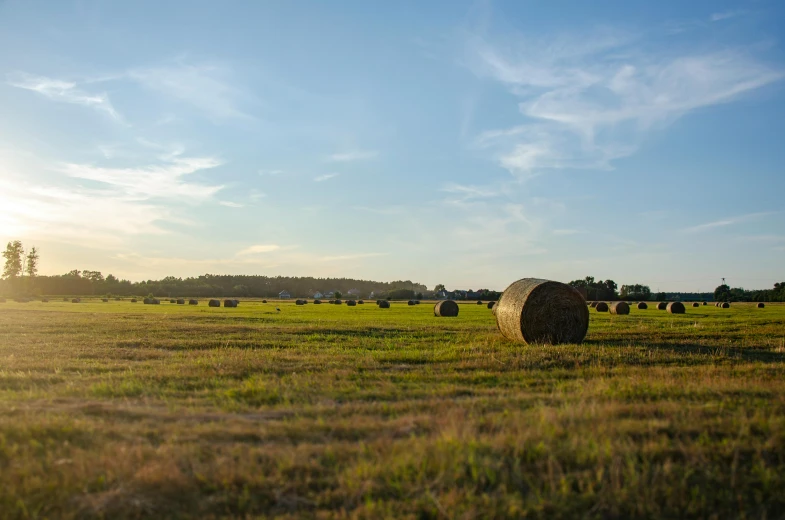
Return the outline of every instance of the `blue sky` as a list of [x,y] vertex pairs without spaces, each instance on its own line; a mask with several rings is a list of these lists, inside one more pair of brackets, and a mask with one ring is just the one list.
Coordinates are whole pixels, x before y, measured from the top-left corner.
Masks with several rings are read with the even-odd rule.
[[116,2],[6,0],[0,6],[0,241],[18,239],[40,248],[44,275],[89,268],[135,280],[206,273],[341,276],[381,280],[410,279],[434,286],[501,289],[518,278],[534,276],[566,281],[588,275],[665,290],[712,290],[724,276],[733,287],[765,288],[785,278],[785,50],[785,3],[777,1],[629,2],[625,1],[263,2]]

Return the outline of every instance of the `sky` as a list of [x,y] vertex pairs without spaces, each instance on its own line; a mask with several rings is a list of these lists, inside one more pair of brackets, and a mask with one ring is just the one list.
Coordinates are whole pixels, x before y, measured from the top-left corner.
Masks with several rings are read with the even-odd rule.
[[778,0],[629,2],[625,0],[368,2],[53,1],[0,0],[0,241],[20,240],[39,249],[41,275],[88,269],[134,280],[213,273],[362,278],[383,281],[409,279],[432,287],[501,289],[524,276],[566,281],[589,276],[666,291],[711,291],[725,278],[732,287],[768,288],[785,277],[785,3]]

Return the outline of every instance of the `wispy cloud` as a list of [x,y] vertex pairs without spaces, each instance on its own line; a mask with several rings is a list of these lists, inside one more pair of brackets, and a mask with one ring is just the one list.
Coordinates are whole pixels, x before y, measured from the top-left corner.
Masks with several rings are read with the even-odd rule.
[[336,173],[331,173],[329,174],[325,174],[315,177],[314,180],[316,182],[322,182],[336,177],[340,174]]
[[151,198],[168,199],[177,199],[187,202],[199,202],[209,198],[222,189],[223,185],[211,186],[186,181],[185,176],[221,165],[220,161],[213,157],[183,157],[175,155],[162,158],[162,162],[145,166],[124,168],[104,167],[87,164],[68,163],[60,166],[58,170],[70,177],[93,181],[120,190],[124,195],[142,200]]
[[123,121],[120,115],[113,107],[106,93],[89,93],[79,88],[75,82],[28,74],[23,71],[7,75],[7,83],[12,86],[32,91],[55,101],[85,106],[106,114],[118,121]]
[[715,22],[729,19],[744,15],[749,12],[746,10],[728,10],[730,11],[718,12],[714,13],[709,17],[710,21]]
[[490,188],[471,185],[464,185],[453,183],[449,183],[440,190],[442,191],[456,195],[460,201],[465,201],[475,199],[480,199],[491,198],[499,196],[501,192]]
[[478,37],[469,42],[469,64],[477,74],[498,81],[519,99],[516,109],[527,122],[511,128],[487,131],[476,140],[479,147],[491,150],[501,166],[520,177],[534,176],[552,168],[609,168],[614,160],[634,153],[645,136],[652,130],[666,125],[696,109],[732,101],[741,95],[783,78],[783,70],[766,64],[741,48],[726,48],[715,52],[678,54],[649,51],[645,43],[625,34],[607,31],[568,38],[552,36],[542,40],[519,38],[512,43],[492,44]]
[[218,204],[222,206],[233,208],[243,208],[244,206],[243,204],[235,202],[229,201],[218,201]]
[[323,261],[332,261],[347,260],[351,260],[384,256],[388,255],[390,253],[359,253],[355,254],[349,254],[329,256],[325,256],[320,259]]
[[258,171],[259,176],[276,176],[285,173],[284,170],[276,169],[268,170],[270,169],[263,169]]
[[698,225],[685,228],[681,231],[687,233],[697,233],[734,225],[750,221],[759,219],[763,217],[772,215],[778,212],[757,212],[738,216],[730,217]]
[[149,89],[189,104],[212,117],[222,119],[249,119],[252,117],[239,105],[254,100],[246,91],[238,87],[231,68],[223,64],[192,64],[179,62],[172,65],[133,69],[127,72],[126,76]]
[[352,162],[372,159],[378,156],[378,152],[370,150],[356,150],[345,152],[332,154],[326,158],[327,161],[332,162]]
[[281,246],[274,244],[261,244],[250,246],[242,250],[237,253],[238,256],[252,255],[257,254],[267,253],[280,250]]

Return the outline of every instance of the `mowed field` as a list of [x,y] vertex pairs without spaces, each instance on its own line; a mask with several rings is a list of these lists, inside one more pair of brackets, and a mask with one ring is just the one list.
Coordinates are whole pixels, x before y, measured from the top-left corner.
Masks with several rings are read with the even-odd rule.
[[0,304],[0,518],[219,518],[223,517],[412,518],[685,518],[777,518],[785,516],[785,305],[688,308],[684,316],[634,308],[627,317],[591,311],[591,326],[583,345],[529,346],[508,342],[497,332],[493,313],[484,306],[462,304],[458,318],[434,318],[431,304],[378,309],[372,302],[358,307],[243,301],[237,309],[208,308],[204,299],[199,306],[86,301],[77,305],[60,301]]

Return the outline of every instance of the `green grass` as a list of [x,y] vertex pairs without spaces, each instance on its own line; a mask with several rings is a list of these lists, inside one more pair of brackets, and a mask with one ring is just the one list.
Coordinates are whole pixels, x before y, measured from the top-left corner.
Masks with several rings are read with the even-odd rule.
[[770,304],[763,310],[736,303],[730,310],[704,306],[676,316],[652,309],[618,317],[592,312],[589,333],[583,345],[529,346],[507,342],[497,333],[492,313],[482,305],[462,304],[459,318],[434,318],[430,304],[379,309],[372,303],[357,307],[244,302],[235,310],[165,304],[155,306],[101,301],[0,304],[0,518],[280,517],[359,518],[578,518],[775,518],[785,516],[785,306]]

